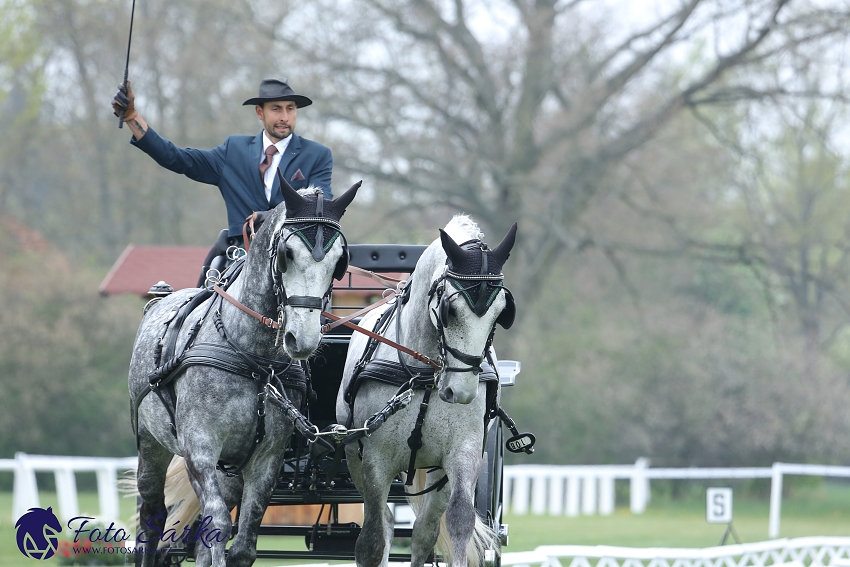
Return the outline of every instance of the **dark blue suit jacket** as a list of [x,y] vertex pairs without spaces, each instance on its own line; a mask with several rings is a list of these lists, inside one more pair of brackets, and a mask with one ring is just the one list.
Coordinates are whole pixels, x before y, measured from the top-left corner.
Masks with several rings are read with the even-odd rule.
[[[263,151],[262,132],[256,136],[234,135],[228,137],[219,147],[209,150],[177,147],[150,128],[140,140],[132,138],[131,143],[145,152],[163,167],[199,182],[218,186],[225,202],[228,218],[228,235],[241,236],[244,221],[252,212],[270,210],[282,201],[278,178],[275,178],[270,201],[266,201],[264,184],[259,174],[259,165]],[[297,190],[312,185],[321,188],[328,199],[332,198],[331,185],[332,157],[330,149],[323,145],[293,134],[286,150],[280,161],[279,169],[289,184]],[[304,179],[293,179],[299,169]]]

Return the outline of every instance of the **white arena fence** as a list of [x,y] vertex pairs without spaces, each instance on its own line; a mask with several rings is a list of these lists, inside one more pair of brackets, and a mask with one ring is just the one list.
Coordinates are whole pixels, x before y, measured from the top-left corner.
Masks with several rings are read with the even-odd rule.
[[63,522],[80,515],[75,474],[79,472],[94,472],[96,476],[100,511],[97,519],[108,522],[119,519],[119,498],[117,485],[118,471],[136,470],[137,464],[137,457],[117,458],[45,456],[17,453],[14,459],[0,459],[0,471],[10,471],[14,473],[12,519],[13,523],[30,508],[40,506],[36,472],[50,472],[54,473],[58,503],[57,515]]
[[504,553],[501,559],[502,566],[525,567],[850,567],[850,537],[804,537],[697,549],[675,548],[633,548],[606,546],[541,546],[530,552]]
[[774,463],[772,467],[750,468],[650,468],[648,460],[641,457],[634,465],[517,465],[504,467],[504,490],[503,497],[506,509],[517,515],[564,515],[571,516],[613,513],[615,506],[615,479],[629,480],[630,510],[635,514],[643,514],[650,497],[650,480],[655,479],[716,479],[720,480],[770,478],[771,482],[769,523],[769,537],[775,538],[779,536],[783,475],[806,475],[826,477],[850,477],[850,467],[800,464]]
[[[850,467],[779,463],[763,468],[649,468],[648,460],[641,458],[633,465],[517,465],[504,467],[504,502],[507,510],[517,515],[564,515],[571,516],[613,513],[615,505],[615,479],[627,479],[630,484],[630,506],[632,513],[642,514],[650,500],[650,479],[738,479],[771,478],[769,537],[778,537],[780,520],[783,476],[787,474],[835,477],[850,477]],[[100,510],[99,519],[109,522],[119,518],[117,479],[119,471],[136,470],[137,457],[117,458],[45,456],[17,453],[14,459],[0,459],[0,471],[14,472],[12,522],[16,520],[30,508],[40,506],[36,472],[52,472],[55,478],[58,503],[57,515],[65,521],[80,514],[77,494],[75,472],[92,472],[96,473]],[[641,567],[636,564],[622,567]]]

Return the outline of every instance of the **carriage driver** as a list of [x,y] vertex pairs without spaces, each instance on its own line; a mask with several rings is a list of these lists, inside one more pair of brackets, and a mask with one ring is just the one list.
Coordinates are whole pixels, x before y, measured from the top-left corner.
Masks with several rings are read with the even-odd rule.
[[264,129],[257,136],[231,135],[219,146],[210,150],[177,147],[149,126],[135,108],[133,91],[128,80],[126,88],[122,85],[111,103],[116,116],[124,109],[124,120],[133,135],[130,143],[149,155],[163,167],[199,182],[218,186],[225,203],[228,217],[227,240],[224,246],[243,246],[242,228],[247,218],[255,212],[271,210],[283,200],[276,173],[278,169],[289,184],[297,190],[311,185],[321,188],[326,198],[332,198],[331,184],[332,156],[330,149],[323,145],[294,134],[298,108],[309,106],[313,100],[294,92],[285,79],[264,79],[260,84],[258,96],[245,101],[242,105],[254,105],[256,114]]

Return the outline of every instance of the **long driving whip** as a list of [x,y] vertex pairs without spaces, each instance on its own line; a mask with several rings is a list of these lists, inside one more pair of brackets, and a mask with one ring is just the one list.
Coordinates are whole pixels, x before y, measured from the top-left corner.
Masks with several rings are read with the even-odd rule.
[[[125,95],[126,93],[126,88],[128,80],[128,74],[130,53],[133,25],[135,6],[135,0],[132,1],[130,26],[129,33],[125,67],[123,85],[125,89]],[[123,128],[125,109],[121,109],[119,116],[119,129]]]

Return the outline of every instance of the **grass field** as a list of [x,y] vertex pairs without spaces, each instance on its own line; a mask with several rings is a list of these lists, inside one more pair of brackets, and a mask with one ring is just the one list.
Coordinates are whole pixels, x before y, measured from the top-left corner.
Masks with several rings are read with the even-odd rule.
[[[540,545],[565,544],[593,545],[598,544],[640,547],[705,547],[718,545],[726,526],[706,523],[704,498],[675,499],[654,496],[645,514],[638,516],[632,515],[627,508],[618,508],[613,515],[571,518],[546,516],[507,516],[504,521],[510,525],[510,543],[505,552],[530,550]],[[795,537],[819,535],[850,536],[850,484],[824,483],[819,485],[799,488],[783,500],[780,537]],[[748,498],[735,494],[733,527],[744,542],[768,540],[768,503],[766,498]],[[41,562],[27,558],[20,554],[15,543],[14,523],[11,519],[11,493],[0,493],[0,567],[33,567],[37,565],[58,565],[56,558]],[[304,542],[288,538],[261,538],[260,547],[268,549],[304,549]],[[80,511],[96,517],[97,503],[96,494],[82,493],[80,497]],[[55,494],[45,493],[41,495],[41,507],[56,506]],[[125,498],[121,504],[123,517],[129,517],[133,510],[134,502]],[[281,565],[281,561],[262,560],[255,563],[259,567]]]

